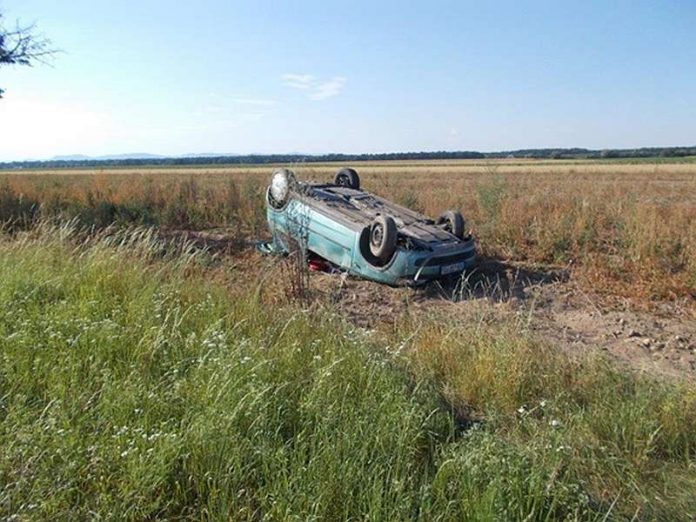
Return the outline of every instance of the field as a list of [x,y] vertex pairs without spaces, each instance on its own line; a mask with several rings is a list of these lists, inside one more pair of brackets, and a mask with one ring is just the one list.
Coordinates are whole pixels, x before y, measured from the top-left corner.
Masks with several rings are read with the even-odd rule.
[[[386,162],[358,166],[366,187],[411,207],[436,216],[445,208],[462,208],[486,255],[498,258],[558,265],[575,264],[580,267],[576,274],[590,290],[603,288],[616,295],[641,298],[681,299],[696,286],[696,163],[640,163],[516,162],[432,162],[416,163]],[[265,231],[262,196],[271,168],[266,166],[255,167],[151,169],[139,170],[26,172],[3,175],[0,190],[2,220],[35,215],[40,207],[43,215],[79,216],[83,223],[101,226],[109,223],[158,225],[177,229],[202,230],[219,227],[231,228],[240,240],[258,236]],[[337,166],[306,164],[295,167],[307,179],[330,179]]]
[[[416,289],[384,287],[338,274],[307,273],[293,259],[264,258],[254,251],[254,240],[267,237],[263,196],[273,166],[0,172],[0,355],[0,519],[411,520],[694,520],[696,513],[696,164],[692,161],[499,161],[370,162],[356,165],[364,188],[431,215],[459,207],[478,240],[479,266],[460,280]],[[300,164],[292,166],[301,179],[330,180],[338,165]]]

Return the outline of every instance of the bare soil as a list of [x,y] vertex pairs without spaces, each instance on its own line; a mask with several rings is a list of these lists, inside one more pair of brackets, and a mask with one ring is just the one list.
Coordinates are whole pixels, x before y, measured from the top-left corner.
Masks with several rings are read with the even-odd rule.
[[[363,328],[374,329],[397,323],[405,317],[424,317],[435,314],[462,326],[474,320],[514,320],[540,339],[572,354],[587,351],[600,351],[619,364],[637,371],[660,375],[696,379],[696,300],[639,303],[616,299],[599,293],[589,294],[581,289],[568,268],[524,264],[520,262],[482,258],[475,269],[463,278],[433,282],[421,288],[395,288],[360,279],[343,272],[309,272],[309,301],[318,305],[330,305],[348,320]],[[233,238],[225,231],[209,232],[176,232],[177,236],[205,248],[218,257],[235,258],[235,268],[251,278],[258,278],[260,267],[269,268],[269,260],[255,251],[253,243]]]

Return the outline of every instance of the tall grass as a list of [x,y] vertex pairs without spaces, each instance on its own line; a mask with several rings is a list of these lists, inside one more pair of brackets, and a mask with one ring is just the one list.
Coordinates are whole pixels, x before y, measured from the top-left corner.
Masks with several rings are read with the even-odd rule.
[[405,324],[383,337],[352,328],[329,310],[308,312],[292,305],[267,307],[252,289],[234,297],[207,277],[205,256],[185,247],[175,256],[146,229],[85,238],[75,226],[43,227],[0,238],[0,514],[5,519],[76,519],[349,520],[598,520],[630,518],[636,512],[639,519],[690,520],[696,513],[693,497],[696,393],[686,386],[649,382],[616,372],[599,361],[573,361],[535,342],[512,324],[509,330],[453,329],[436,319]]
[[10,176],[0,180],[0,219],[21,225],[38,219],[54,217],[77,218],[84,224],[102,227],[114,224],[125,225],[153,225],[183,229],[202,229],[225,226],[238,229],[245,234],[256,234],[264,224],[263,203],[264,186],[256,179],[237,180],[226,177],[209,177],[202,181],[192,176],[164,176],[95,174],[84,176]]
[[76,248],[59,238],[71,233],[64,231],[3,244],[0,248],[0,347],[0,512],[5,517],[65,519],[104,518],[141,520],[146,518],[269,519],[308,518],[331,520],[362,516],[392,519],[411,518],[421,505],[431,471],[433,447],[450,432],[448,421],[421,387],[413,388],[402,374],[369,349],[357,331],[336,338],[335,319],[262,308],[253,298],[232,301],[220,290],[183,270],[197,259],[149,262],[151,242],[141,236],[122,249],[107,241]]
[[[692,299],[696,285],[696,166],[692,163],[524,162],[459,162],[388,162],[357,165],[365,188],[435,217],[447,208],[460,208],[479,241],[480,251],[486,255],[540,263],[571,265],[576,278],[586,289],[640,299]],[[0,174],[0,219],[22,227],[33,220],[52,216],[77,217],[84,223],[99,226],[113,224],[141,224],[190,229],[225,227],[241,237],[266,233],[263,193],[271,170],[265,167],[118,170],[91,172]],[[296,169],[301,179],[330,180],[338,165],[302,165]]]
[[500,434],[528,459],[551,466],[554,479],[563,475],[559,487],[566,488],[566,481],[579,486],[596,502],[612,505],[614,514],[638,514],[640,519],[687,520],[696,514],[696,497],[693,493],[696,482],[696,386],[690,381],[678,383],[627,374],[596,356],[569,356],[524,334],[516,324],[452,328],[432,321],[418,326],[401,325],[399,332],[409,332],[406,362],[420,379],[426,376],[439,385],[440,393],[462,420],[484,419],[489,430]]

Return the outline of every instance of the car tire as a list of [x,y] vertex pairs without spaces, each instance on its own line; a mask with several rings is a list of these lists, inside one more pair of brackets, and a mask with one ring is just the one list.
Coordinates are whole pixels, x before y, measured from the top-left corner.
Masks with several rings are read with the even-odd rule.
[[461,213],[453,210],[449,210],[442,213],[436,222],[445,230],[449,232],[459,239],[463,239],[464,235],[464,229],[465,225],[463,217]]
[[393,217],[382,215],[378,215],[375,219],[370,227],[369,234],[369,246],[371,254],[383,262],[387,262],[395,252],[397,239],[397,227]]
[[281,168],[274,171],[269,189],[269,192],[273,203],[276,208],[281,208],[286,204],[289,198],[291,190],[295,189],[296,181],[295,175],[290,169]]
[[357,172],[351,168],[343,168],[336,173],[334,180],[334,185],[342,186],[358,190],[360,187],[360,179]]

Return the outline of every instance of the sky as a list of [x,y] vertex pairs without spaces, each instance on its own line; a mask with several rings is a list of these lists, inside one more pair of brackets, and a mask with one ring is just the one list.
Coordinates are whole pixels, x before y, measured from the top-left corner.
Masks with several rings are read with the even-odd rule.
[[204,153],[364,153],[402,151],[473,150],[486,151],[552,147],[623,148],[650,146],[696,145],[696,1],[667,1],[411,1],[222,1],[175,2],[160,0],[0,0],[5,25],[32,22],[61,50],[48,65],[0,68],[0,86],[7,91],[0,103],[0,162],[78,154],[94,156],[142,152],[165,155]]

